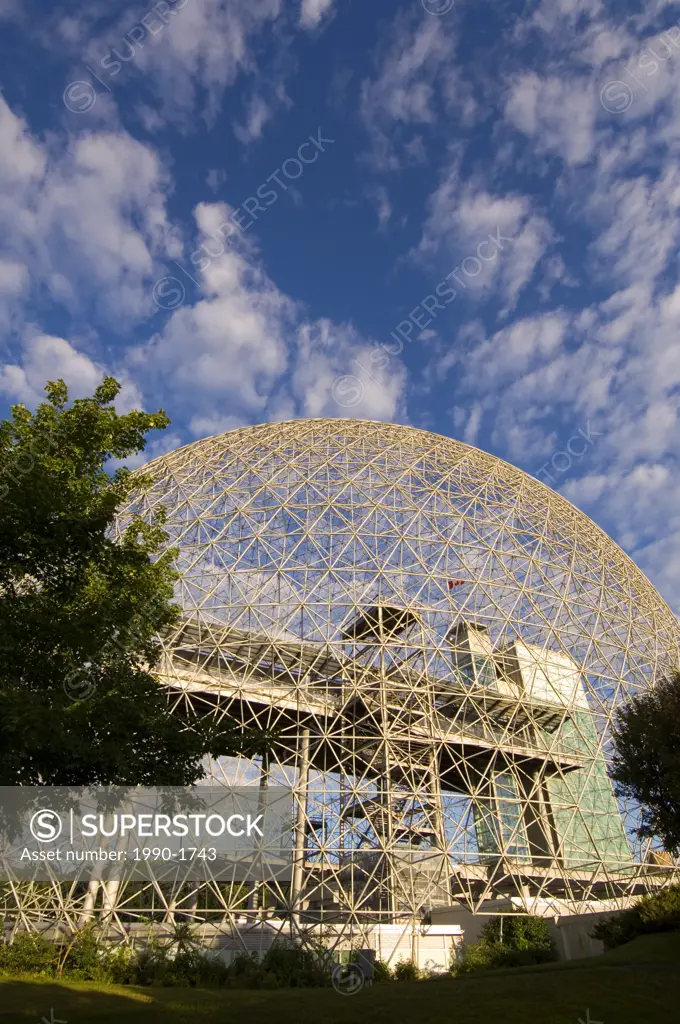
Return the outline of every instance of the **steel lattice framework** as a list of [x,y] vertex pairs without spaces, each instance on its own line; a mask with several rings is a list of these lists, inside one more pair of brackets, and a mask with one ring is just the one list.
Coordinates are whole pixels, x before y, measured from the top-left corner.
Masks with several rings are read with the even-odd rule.
[[[144,466],[155,482],[122,515],[165,507],[170,544],[178,547],[180,623],[164,641],[159,674],[173,702],[198,715],[235,716],[242,724],[276,728],[279,738],[267,759],[222,759],[208,767],[211,783],[290,784],[296,792],[295,868],[291,886],[187,886],[170,892],[155,886],[60,896],[60,915],[70,920],[100,912],[120,922],[187,913],[223,927],[274,918],[292,929],[356,935],[376,924],[416,921],[431,908],[461,903],[474,910],[494,897],[546,898],[578,910],[597,898],[620,899],[668,879],[662,859],[634,842],[635,809],[618,803],[607,773],[611,716],[618,703],[680,664],[677,619],[630,558],[589,519],[556,492],[496,457],[445,437],[399,425],[335,419],[295,421],[243,428],[193,443]],[[45,891],[21,897],[27,922],[45,902]]]

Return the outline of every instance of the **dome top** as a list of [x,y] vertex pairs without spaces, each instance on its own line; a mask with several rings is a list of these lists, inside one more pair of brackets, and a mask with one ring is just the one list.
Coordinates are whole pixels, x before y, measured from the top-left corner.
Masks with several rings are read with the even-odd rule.
[[501,650],[518,640],[566,655],[579,665],[594,697],[605,701],[620,699],[621,691],[645,685],[678,661],[678,622],[669,607],[628,556],[585,514],[535,478],[494,456],[455,440],[407,426],[348,419],[311,419],[248,426],[198,441],[153,460],[139,471],[155,478],[148,492],[134,497],[126,511],[149,515],[154,505],[166,508],[169,543],[180,548],[177,599],[189,617],[270,636],[340,645],[349,642],[346,628],[382,606],[411,616],[412,658],[437,676],[446,662],[446,639],[458,621],[482,625],[495,649]]

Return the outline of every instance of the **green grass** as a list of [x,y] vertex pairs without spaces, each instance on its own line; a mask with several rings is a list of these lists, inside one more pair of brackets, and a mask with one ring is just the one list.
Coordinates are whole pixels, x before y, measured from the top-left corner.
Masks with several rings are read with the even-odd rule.
[[575,1024],[590,1011],[590,1019],[608,1024],[638,1024],[680,1021],[680,933],[645,936],[600,957],[569,964],[549,965],[434,981],[375,985],[352,996],[342,996],[331,990],[240,991],[220,992],[185,989],[143,989],[35,979],[0,979],[0,1020],[36,1024],[54,1008],[54,1018],[72,1024],[107,1024],[122,1021],[131,1024],[301,1024],[449,1024]]
[[641,936],[624,945],[607,952],[600,957],[595,958],[597,962],[618,963],[622,964],[637,963],[676,963],[680,966],[680,930],[668,933],[660,933]]

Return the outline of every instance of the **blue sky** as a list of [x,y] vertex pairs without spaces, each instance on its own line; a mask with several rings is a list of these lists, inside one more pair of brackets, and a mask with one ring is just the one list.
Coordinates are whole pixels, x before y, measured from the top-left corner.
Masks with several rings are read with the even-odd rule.
[[680,481],[677,412],[680,378],[678,246],[680,232],[680,4],[654,0],[643,5],[593,0],[512,0],[167,0],[149,5],[0,0],[2,71],[0,105],[0,398],[4,415],[13,402],[37,403],[46,379],[64,376],[74,395],[90,393],[105,372],[125,382],[119,407],[165,408],[174,422],[148,449],[152,455],[238,425],[305,416],[351,416],[407,423],[464,440],[509,460],[560,491],[597,521],[629,552],[676,609],[680,606]]

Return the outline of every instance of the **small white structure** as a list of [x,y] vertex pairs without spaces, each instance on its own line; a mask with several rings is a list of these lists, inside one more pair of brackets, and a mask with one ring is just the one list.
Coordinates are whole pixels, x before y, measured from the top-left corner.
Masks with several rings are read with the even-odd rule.
[[561,705],[566,708],[590,710],[579,668],[569,655],[516,640],[498,654],[506,680],[500,680],[501,685],[510,683],[515,696],[525,696],[534,701]]

